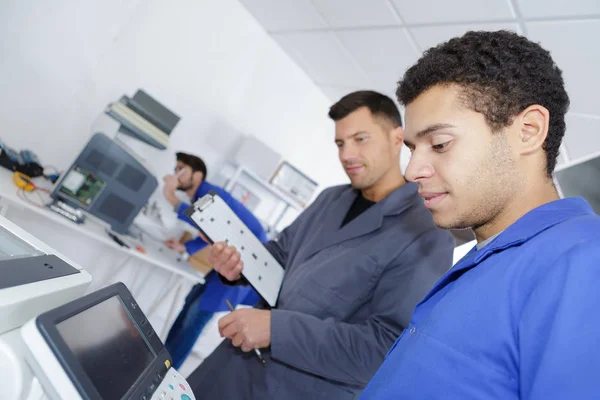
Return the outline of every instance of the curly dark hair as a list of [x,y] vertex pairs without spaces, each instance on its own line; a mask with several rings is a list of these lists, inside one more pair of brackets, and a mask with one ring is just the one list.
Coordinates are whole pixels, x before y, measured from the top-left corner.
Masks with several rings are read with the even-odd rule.
[[559,148],[566,129],[565,116],[569,106],[569,98],[565,90],[561,71],[554,62],[549,52],[538,44],[510,31],[480,32],[471,31],[460,37],[452,39],[426,51],[416,64],[409,68],[399,82],[396,94],[402,104],[407,105],[428,89],[437,85],[457,84],[461,89],[461,97],[467,107],[484,115],[486,121],[492,132],[497,132],[512,123],[514,117],[529,106],[535,104],[541,105],[549,110],[549,123],[548,134],[543,146],[546,156],[546,173],[550,178],[554,170],[559,152]]

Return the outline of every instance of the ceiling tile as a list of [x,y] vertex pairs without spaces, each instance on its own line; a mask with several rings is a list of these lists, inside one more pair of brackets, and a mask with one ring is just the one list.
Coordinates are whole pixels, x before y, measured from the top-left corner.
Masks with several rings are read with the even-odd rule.
[[600,53],[590,49],[597,49],[597,43],[600,36],[600,21],[562,21],[560,22],[539,22],[527,24],[529,37],[550,51],[554,60],[563,71],[566,87],[571,100],[571,111],[575,113],[600,115],[600,79],[598,79],[598,71],[600,71]]
[[482,24],[450,25],[441,26],[423,27],[409,28],[419,47],[422,51],[455,37],[461,36],[468,31],[477,30],[495,31],[504,29],[519,32],[518,24],[504,23],[486,23]]
[[331,100],[332,104],[336,102],[346,95],[350,93],[361,89],[358,88],[340,87],[321,85],[320,88],[327,97]]
[[395,12],[391,7],[389,1],[385,0],[313,0],[314,5],[328,22],[330,26],[335,28],[352,27],[369,27],[399,25],[400,21]]
[[241,2],[266,30],[271,32],[307,29],[320,29],[328,27],[322,17],[314,7],[310,0],[240,0]]
[[568,114],[566,119],[567,127],[566,133],[564,138],[564,142],[568,155],[570,161],[572,161],[600,152],[600,117],[588,117]]
[[537,18],[560,17],[585,16],[586,15],[600,14],[600,1],[596,0],[571,0],[567,1],[563,0],[518,0],[518,6],[524,18]]
[[367,81],[364,75],[356,66],[348,51],[344,49],[333,32],[303,32],[301,33],[280,33],[271,35],[280,45],[307,73],[315,83],[325,85],[351,87],[367,85]]
[[514,15],[509,5],[507,0],[455,0],[451,1],[445,0],[392,0],[401,17],[405,23],[410,24],[436,23],[447,22],[488,21],[514,19]]
[[382,89],[386,92],[394,92],[397,82],[409,66],[417,60],[417,53],[412,47],[407,36],[402,28],[387,28],[383,29],[344,31],[338,31],[337,34],[344,45],[350,52],[360,67],[366,74],[374,88]]

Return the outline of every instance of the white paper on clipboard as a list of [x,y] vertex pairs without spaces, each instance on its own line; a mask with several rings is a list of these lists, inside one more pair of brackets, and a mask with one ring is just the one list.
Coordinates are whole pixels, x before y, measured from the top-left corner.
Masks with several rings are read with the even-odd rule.
[[184,212],[196,225],[211,243],[224,242],[235,247],[240,254],[244,265],[242,274],[255,289],[272,308],[276,305],[284,274],[284,269],[252,232],[230,208],[221,197],[212,191],[196,201],[191,208]]

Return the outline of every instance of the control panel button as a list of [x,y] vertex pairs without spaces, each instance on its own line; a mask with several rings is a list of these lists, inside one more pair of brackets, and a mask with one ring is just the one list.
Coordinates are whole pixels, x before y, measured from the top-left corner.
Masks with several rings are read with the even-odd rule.
[[186,390],[187,390],[185,386],[184,385],[180,383],[179,385],[181,389],[185,391]]
[[181,400],[193,400],[186,394],[182,394],[181,396]]
[[169,389],[174,390],[174,386],[170,384],[168,385]]

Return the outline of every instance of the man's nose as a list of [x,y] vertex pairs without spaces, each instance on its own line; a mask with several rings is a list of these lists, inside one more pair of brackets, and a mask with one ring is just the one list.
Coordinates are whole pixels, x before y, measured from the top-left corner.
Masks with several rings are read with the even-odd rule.
[[405,178],[409,181],[415,182],[421,179],[430,178],[434,173],[433,167],[430,162],[423,157],[417,154],[413,153],[410,160],[405,173]]

